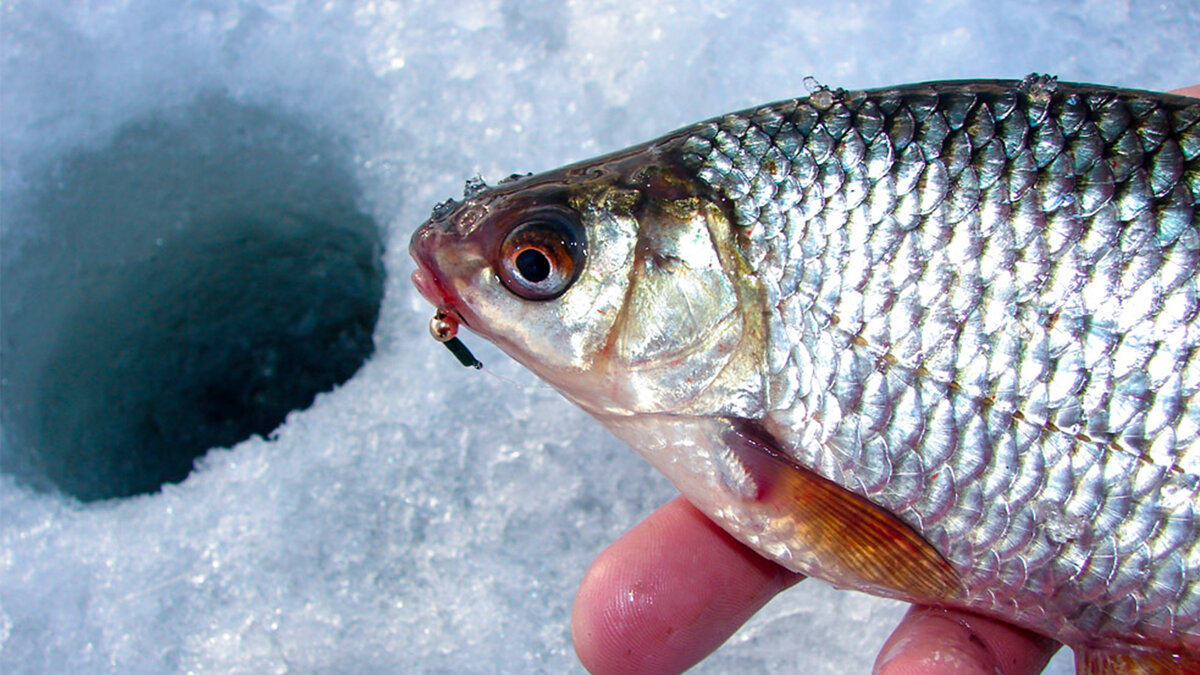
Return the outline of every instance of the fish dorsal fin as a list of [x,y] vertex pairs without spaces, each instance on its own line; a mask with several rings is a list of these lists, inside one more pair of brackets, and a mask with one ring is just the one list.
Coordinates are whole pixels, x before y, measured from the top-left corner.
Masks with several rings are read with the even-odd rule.
[[786,544],[794,558],[802,562],[807,572],[835,584],[918,601],[933,602],[948,600],[960,594],[961,582],[957,573],[939,552],[908,525],[883,508],[786,458],[771,435],[754,421],[737,420],[723,439],[754,486],[747,499],[754,501],[756,510],[765,511],[774,527],[790,529]]
[[1076,654],[1076,675],[1200,675],[1200,660],[1190,655],[1173,654],[1168,652],[1143,652],[1100,650],[1078,648]]

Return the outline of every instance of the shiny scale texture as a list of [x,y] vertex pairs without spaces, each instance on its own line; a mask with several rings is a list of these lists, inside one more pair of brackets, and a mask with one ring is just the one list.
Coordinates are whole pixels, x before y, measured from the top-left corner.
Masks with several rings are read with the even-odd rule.
[[818,88],[810,97],[731,114],[672,135],[664,148],[703,183],[731,216],[742,260],[763,286],[769,318],[767,426],[800,464],[888,509],[924,536],[962,575],[965,605],[1003,615],[1075,645],[1112,635],[1142,635],[1151,643],[1179,634],[1194,645],[1200,619],[1200,332],[1197,272],[1200,261],[1200,103],[1189,99],[1067,84],[1032,76],[1023,82],[941,83],[853,93]]

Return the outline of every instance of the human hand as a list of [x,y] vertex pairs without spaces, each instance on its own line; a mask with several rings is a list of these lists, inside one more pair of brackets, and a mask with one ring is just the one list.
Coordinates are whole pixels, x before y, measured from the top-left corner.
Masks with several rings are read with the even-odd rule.
[[[682,497],[669,502],[602,552],[585,576],[576,599],[572,620],[574,646],[584,666],[593,673],[678,673],[700,661],[721,644],[772,597],[804,578],[764,559],[719,529]],[[963,612],[914,606],[884,646],[876,663],[876,672],[888,675],[954,673],[1040,673],[1058,645],[1049,639],[991,619]]]

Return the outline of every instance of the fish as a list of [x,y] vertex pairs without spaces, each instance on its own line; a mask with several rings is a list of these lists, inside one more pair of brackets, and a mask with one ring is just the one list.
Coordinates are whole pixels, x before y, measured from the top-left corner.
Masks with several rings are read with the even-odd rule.
[[1020,80],[947,81],[856,91],[816,86],[807,95],[706,120],[634,147],[537,175],[512,176],[493,186],[470,182],[462,200],[441,203],[411,238],[415,286],[437,309],[435,335],[452,337],[460,324],[495,344],[632,446],[713,521],[759,554],[785,567],[850,590],[995,616],[1071,646],[1079,673],[1200,671],[1200,99],[1063,81],[1034,74]]

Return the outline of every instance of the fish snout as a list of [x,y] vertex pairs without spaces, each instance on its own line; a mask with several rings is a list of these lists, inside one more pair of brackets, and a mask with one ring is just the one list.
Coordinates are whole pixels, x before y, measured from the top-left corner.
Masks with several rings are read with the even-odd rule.
[[444,235],[426,223],[414,233],[410,242],[409,253],[416,263],[417,268],[410,277],[420,293],[424,297],[438,309],[448,309],[452,303],[444,284],[439,278],[436,252]]

